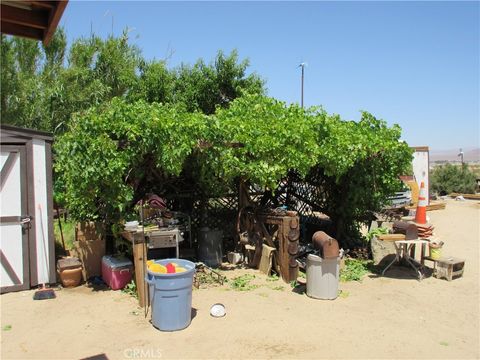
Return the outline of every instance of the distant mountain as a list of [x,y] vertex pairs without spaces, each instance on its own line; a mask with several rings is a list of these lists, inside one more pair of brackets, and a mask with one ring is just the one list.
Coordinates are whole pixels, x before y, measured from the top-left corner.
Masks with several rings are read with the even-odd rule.
[[[460,161],[460,156],[458,156],[460,149],[449,149],[447,150],[430,150],[430,162],[441,161]],[[469,147],[463,149],[464,155],[464,162],[471,162],[480,161],[480,148]]]

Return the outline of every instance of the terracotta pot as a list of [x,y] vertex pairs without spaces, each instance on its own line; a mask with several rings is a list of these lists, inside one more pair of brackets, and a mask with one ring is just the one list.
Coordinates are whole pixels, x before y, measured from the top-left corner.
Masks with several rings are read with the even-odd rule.
[[60,272],[60,278],[63,286],[66,287],[74,287],[78,286],[81,282],[82,278],[82,269],[83,268],[79,267],[78,268],[70,269],[65,269],[61,271]]

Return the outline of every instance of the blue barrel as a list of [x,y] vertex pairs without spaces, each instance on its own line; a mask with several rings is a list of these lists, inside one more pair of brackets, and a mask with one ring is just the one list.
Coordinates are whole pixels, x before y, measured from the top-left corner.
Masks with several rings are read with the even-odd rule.
[[147,270],[146,282],[149,284],[152,322],[153,326],[163,331],[171,331],[180,330],[188,327],[191,321],[192,288],[195,269],[195,264],[189,261],[181,259],[163,259],[154,261],[162,266],[173,262],[186,269],[186,272],[166,274],[155,273]]

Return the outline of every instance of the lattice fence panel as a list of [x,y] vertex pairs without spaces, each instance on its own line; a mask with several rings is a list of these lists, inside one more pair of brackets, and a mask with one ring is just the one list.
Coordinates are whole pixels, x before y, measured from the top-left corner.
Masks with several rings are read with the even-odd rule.
[[[259,206],[270,208],[287,205],[288,209],[296,210],[299,214],[303,228],[302,237],[308,241],[309,234],[306,228],[311,225],[320,226],[325,226],[325,218],[321,216],[326,197],[323,185],[323,175],[318,171],[314,171],[305,179],[301,179],[297,174],[292,173],[285,179],[279,182],[277,189],[269,196],[261,189],[253,185],[249,187],[250,198]],[[191,217],[193,235],[202,227],[207,226],[212,229],[216,228],[223,231],[225,239],[234,239],[236,232],[236,224],[239,207],[237,187],[230,189],[224,196],[206,199],[202,201],[202,194],[200,188],[191,187],[185,191],[170,192],[167,198],[167,203],[171,208],[188,213]]]

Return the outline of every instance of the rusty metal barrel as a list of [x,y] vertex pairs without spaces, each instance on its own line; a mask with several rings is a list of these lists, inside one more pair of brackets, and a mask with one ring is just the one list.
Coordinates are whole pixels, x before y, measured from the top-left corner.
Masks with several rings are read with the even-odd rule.
[[314,233],[312,238],[313,244],[316,249],[320,251],[321,257],[326,259],[331,258],[335,258],[339,257],[339,245],[337,240],[331,237],[323,231],[318,231]]

